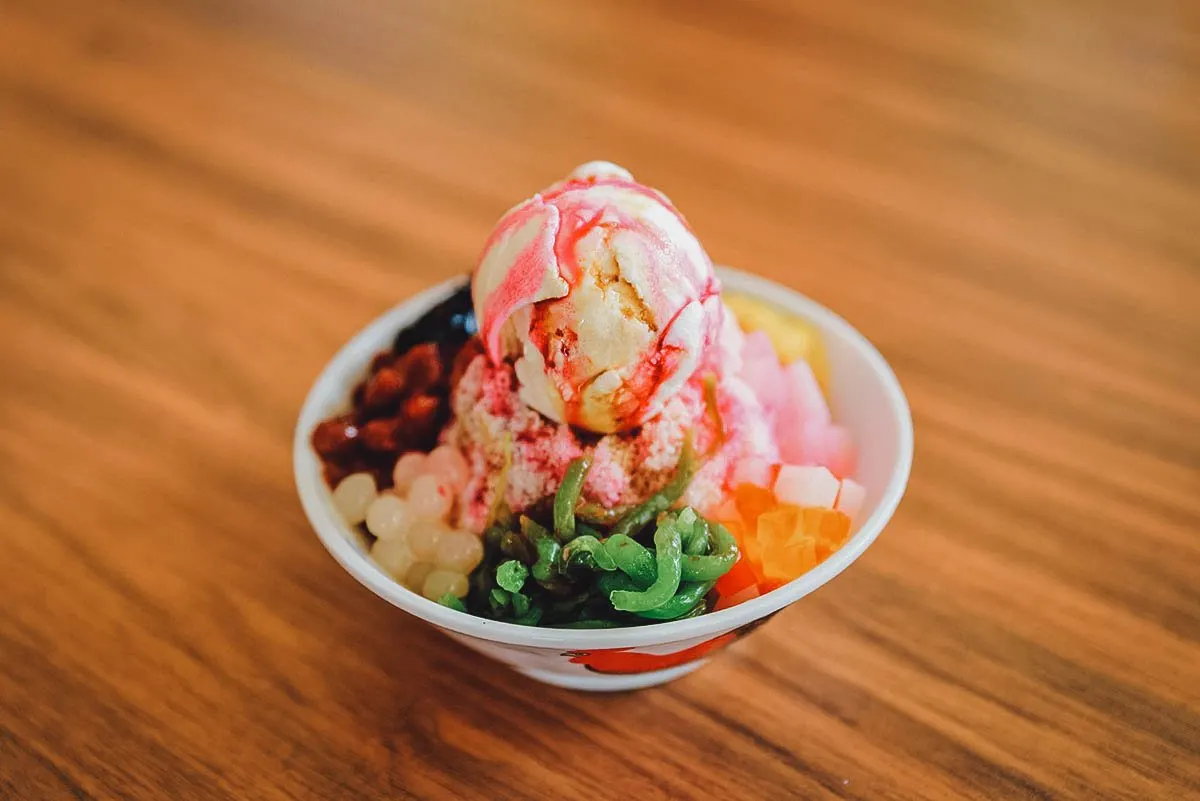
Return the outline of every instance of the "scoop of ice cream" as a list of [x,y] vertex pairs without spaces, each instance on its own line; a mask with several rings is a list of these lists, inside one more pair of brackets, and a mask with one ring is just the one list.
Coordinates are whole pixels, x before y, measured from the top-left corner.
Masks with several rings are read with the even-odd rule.
[[499,222],[485,246],[473,279],[473,297],[484,345],[494,363],[513,356],[522,401],[553,420],[604,433],[627,430],[655,416],[696,371],[721,327],[724,313],[712,264],[684,219],[664,195],[633,180],[628,171],[607,162],[593,162],[577,168],[568,177],[510,210]]

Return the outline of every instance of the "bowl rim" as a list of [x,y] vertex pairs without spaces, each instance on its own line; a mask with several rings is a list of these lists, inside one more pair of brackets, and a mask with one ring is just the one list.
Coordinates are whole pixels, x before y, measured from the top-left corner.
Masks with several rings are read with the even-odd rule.
[[338,517],[322,475],[321,464],[310,444],[310,430],[321,418],[316,411],[330,394],[346,394],[345,374],[361,375],[378,347],[375,343],[391,341],[395,331],[462,286],[468,277],[462,274],[421,292],[393,306],[353,336],[325,366],[307,394],[293,436],[293,470],[302,507],[317,536],[334,559],[360,583],[391,604],[438,627],[463,635],[509,646],[571,650],[585,650],[638,647],[712,637],[771,615],[823,586],[852,564],[875,540],[896,511],[907,486],[913,455],[913,426],[908,402],[892,369],[876,348],[848,322],[821,304],[786,286],[733,268],[718,267],[718,273],[726,290],[754,296],[795,314],[846,340],[880,380],[899,433],[898,456],[877,507],[842,548],[800,577],[762,596],[731,607],[688,619],[632,627],[594,630],[576,630],[533,627],[486,619],[445,607],[402,586],[379,568],[353,544],[353,534]]

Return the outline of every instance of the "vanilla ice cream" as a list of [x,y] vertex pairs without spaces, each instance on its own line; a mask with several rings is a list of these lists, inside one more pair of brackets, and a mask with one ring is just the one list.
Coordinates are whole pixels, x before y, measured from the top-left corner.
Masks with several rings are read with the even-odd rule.
[[655,416],[695,372],[722,327],[724,312],[712,263],[681,215],[663,195],[634,181],[628,171],[608,162],[593,162],[577,168],[567,178],[506,212],[487,241],[473,279],[473,300],[485,349],[494,363],[514,357],[520,400],[553,420],[602,433],[628,430]]

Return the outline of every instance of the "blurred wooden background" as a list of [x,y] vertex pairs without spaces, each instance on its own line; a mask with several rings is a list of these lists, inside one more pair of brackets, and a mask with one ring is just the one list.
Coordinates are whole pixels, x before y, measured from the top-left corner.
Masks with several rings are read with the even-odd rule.
[[[25,799],[642,798],[1181,798],[1200,792],[1200,90],[1200,15],[1194,2],[1100,0],[641,2],[298,0],[6,0],[0,21],[0,797]],[[321,550],[295,500],[289,461],[290,428],[309,384],[334,349],[377,313],[429,283],[467,269],[502,210],[584,160],[613,159],[667,192],[690,218],[714,258],[787,282],[842,313],[880,346],[908,390],[918,430],[912,488],[889,531],[848,573],[685,681],[636,695],[592,697],[547,689],[481,661],[363,590]]]

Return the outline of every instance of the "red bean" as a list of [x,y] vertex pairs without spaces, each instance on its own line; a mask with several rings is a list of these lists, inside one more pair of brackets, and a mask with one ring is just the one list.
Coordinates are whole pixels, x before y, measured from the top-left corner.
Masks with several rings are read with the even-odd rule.
[[394,367],[404,374],[408,385],[414,393],[426,392],[443,382],[445,372],[437,344],[431,343],[424,343],[413,348],[399,359]]
[[384,367],[373,375],[368,380],[363,394],[362,405],[367,412],[394,411],[399,404],[406,388],[406,378],[402,373],[392,367]]
[[477,338],[472,338],[464,348],[454,344],[427,342],[410,347],[406,352],[381,351],[373,357],[368,378],[355,386],[352,397],[354,411],[322,422],[315,427],[312,437],[313,446],[324,463],[324,476],[331,488],[352,472],[366,471],[374,475],[379,488],[384,489],[392,485],[392,467],[400,454],[410,451],[426,452],[435,445],[439,429],[449,414],[448,390],[458,381],[468,365],[483,349]]
[[386,367],[391,367],[398,357],[392,350],[384,350],[377,353],[373,358],[370,367],[370,372],[373,374]]
[[385,418],[367,422],[361,429],[360,438],[365,448],[376,453],[394,452],[399,451],[402,446],[403,438],[402,426],[405,422],[400,418]]
[[312,437],[312,445],[319,455],[326,458],[349,455],[354,453],[356,443],[361,433],[354,420],[353,415],[343,415],[320,423],[314,430]]
[[411,442],[430,447],[436,439],[438,421],[441,416],[442,404],[439,399],[431,395],[415,395],[404,401],[399,418],[405,438]]

